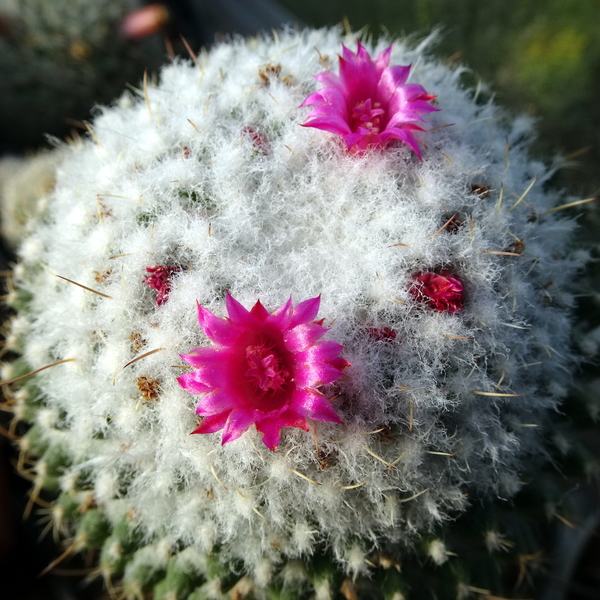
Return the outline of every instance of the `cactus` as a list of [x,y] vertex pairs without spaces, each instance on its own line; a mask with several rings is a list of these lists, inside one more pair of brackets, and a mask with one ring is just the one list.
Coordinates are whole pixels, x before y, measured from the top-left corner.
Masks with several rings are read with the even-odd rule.
[[43,205],[48,193],[54,188],[56,167],[63,157],[62,149],[58,148],[51,151],[43,151],[34,156],[23,158],[7,157],[0,160],[0,200],[2,231],[2,237],[12,248],[16,248],[23,239],[27,230],[34,227],[38,213],[43,210]]
[[163,62],[164,46],[158,37],[149,37],[140,41],[128,39],[119,29],[128,12],[140,7],[138,0],[55,0],[48,2],[41,0],[0,0],[0,15],[2,30],[0,37],[0,71],[3,87],[3,93],[0,102],[0,138],[3,143],[20,148],[41,144],[44,134],[61,136],[70,131],[65,119],[86,119],[95,102],[110,102],[119,95],[125,83],[137,82],[145,68],[155,69]]
[[[554,170],[529,157],[530,122],[508,118],[495,104],[460,86],[461,70],[442,65],[427,56],[427,46],[382,40],[351,51],[356,38],[326,29],[221,43],[193,63],[179,60],[163,69],[157,86],[145,86],[143,98],[128,93],[94,120],[89,139],[73,142],[57,172],[56,184],[32,232],[22,244],[9,301],[19,305],[7,346],[23,356],[4,367],[4,382],[37,372],[5,387],[14,416],[33,425],[20,441],[21,452],[36,457],[34,496],[46,488],[56,494],[57,517],[78,549],[99,548],[100,571],[108,585],[121,578],[125,598],[267,598],[450,598],[507,593],[507,586],[528,585],[527,569],[538,560],[546,514],[556,514],[562,491],[546,461],[562,444],[548,442],[556,409],[567,394],[574,357],[570,347],[570,313],[574,304],[573,280],[587,255],[570,247],[575,223],[557,210],[571,201],[548,185]],[[392,92],[404,119],[377,126],[393,105],[359,100],[355,138],[345,132],[343,94],[366,72],[395,81]],[[336,77],[340,42],[345,79]],[[526,478],[535,476],[536,484],[519,493]]]

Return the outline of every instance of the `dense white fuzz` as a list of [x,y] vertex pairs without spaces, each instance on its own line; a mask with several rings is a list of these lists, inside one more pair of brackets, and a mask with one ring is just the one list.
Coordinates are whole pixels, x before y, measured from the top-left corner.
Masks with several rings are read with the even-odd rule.
[[444,544],[440,539],[436,539],[431,541],[428,545],[427,549],[427,553],[436,565],[439,566],[445,563],[448,559],[448,552]]
[[[357,574],[369,568],[364,559],[383,539],[405,543],[467,505],[466,493],[511,495],[519,489],[523,457],[543,455],[540,432],[568,383],[571,279],[585,258],[568,254],[573,223],[548,210],[569,200],[547,190],[552,171],[528,157],[528,122],[507,120],[493,103],[477,103],[459,84],[461,74],[396,41],[392,63],[413,65],[411,79],[436,96],[440,112],[428,115],[421,134],[423,161],[402,145],[351,156],[336,135],[300,126],[309,110],[297,107],[318,85],[313,76],[324,69],[320,57],[335,71],[342,41],[353,48],[356,40],[333,31],[281,33],[278,38],[227,42],[198,57],[202,68],[181,60],[164,68],[157,86],[147,86],[147,99],[126,95],[114,107],[101,110],[93,125],[95,137],[67,150],[45,212],[21,249],[17,283],[33,296],[12,332],[22,338],[25,359],[33,370],[63,359],[76,359],[43,371],[36,377],[45,402],[36,422],[70,455],[70,473],[81,473],[113,525],[127,518],[151,544],[126,567],[125,584],[136,589],[142,573],[163,568],[174,548],[188,547],[208,553],[217,545],[225,559],[242,559],[258,585],[266,585],[278,561],[310,555],[318,544],[326,543],[349,572]],[[269,452],[254,429],[222,447],[219,434],[193,435],[197,398],[182,390],[175,379],[186,371],[179,354],[210,343],[197,324],[196,301],[223,318],[226,289],[247,308],[259,300],[271,311],[292,296],[296,303],[321,294],[320,316],[352,365],[327,393],[344,424],[317,422],[315,432],[284,428],[278,451]],[[455,314],[424,306],[409,292],[413,274],[447,269],[465,285],[464,308]],[[156,292],[144,283],[146,266],[177,266],[167,302],[157,307]],[[430,558],[442,565],[447,555],[441,540],[429,544]],[[329,598],[329,582],[317,583],[316,598]],[[281,66],[279,75],[260,78],[268,64]]]
[[485,544],[489,552],[491,553],[499,551],[508,551],[514,544],[506,540],[504,536],[498,532],[494,530],[489,530],[485,532]]

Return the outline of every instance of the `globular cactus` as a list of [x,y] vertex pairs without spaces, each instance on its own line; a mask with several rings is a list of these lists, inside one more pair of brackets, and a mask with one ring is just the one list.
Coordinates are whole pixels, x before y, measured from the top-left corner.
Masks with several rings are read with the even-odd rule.
[[0,75],[3,91],[0,101],[0,140],[14,149],[41,145],[45,133],[63,137],[69,130],[67,119],[86,119],[95,102],[112,102],[126,84],[139,80],[145,69],[157,69],[167,52],[159,35],[138,39],[122,28],[128,14],[142,6],[138,0],[54,0],[50,2],[43,0],[0,0]]
[[55,175],[56,167],[63,157],[63,149],[57,148],[51,151],[42,151],[36,155],[22,158],[6,157],[0,160],[0,201],[1,231],[3,240],[12,248],[16,248],[24,238],[27,231],[33,228],[39,214],[44,211],[44,204],[48,195],[53,189],[55,182]]
[[[381,40],[369,52],[352,37],[332,31],[283,32],[269,39],[232,40],[189,62],[178,60],[163,69],[158,86],[145,86],[143,98],[127,94],[95,119],[90,138],[72,145],[57,172],[57,184],[32,234],[22,243],[9,300],[17,309],[7,344],[22,357],[4,367],[4,381],[39,372],[7,387],[14,417],[33,424],[20,443],[22,452],[35,457],[34,491],[55,490],[57,518],[77,549],[99,548],[100,571],[109,585],[121,577],[126,598],[139,598],[153,589],[155,598],[332,598],[338,591],[347,598],[461,597],[502,592],[504,582],[497,566],[536,553],[535,524],[554,488],[537,484],[517,525],[508,502],[550,455],[544,431],[567,392],[573,360],[569,341],[574,278],[587,256],[570,248],[574,222],[555,209],[571,202],[548,186],[553,170],[528,156],[529,124],[525,118],[508,119],[497,106],[460,87],[461,71],[430,60],[425,47]],[[452,523],[472,503],[471,517]]]

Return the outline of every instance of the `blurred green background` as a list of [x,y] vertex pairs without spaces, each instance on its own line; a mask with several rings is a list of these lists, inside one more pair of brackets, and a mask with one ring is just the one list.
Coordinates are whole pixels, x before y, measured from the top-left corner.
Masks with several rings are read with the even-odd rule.
[[[377,37],[385,30],[393,36],[414,34],[423,37],[436,27],[441,27],[441,34],[434,52],[440,59],[463,64],[472,70],[465,78],[465,85],[477,85],[479,78],[489,84],[499,103],[514,111],[527,113],[535,118],[539,139],[534,147],[540,156],[549,159],[558,153],[569,159],[556,178],[558,183],[582,198],[600,194],[600,0],[521,0],[514,2],[502,0],[376,0],[278,0],[306,24],[313,26],[335,25],[345,17],[354,31],[363,28]],[[597,209],[592,202],[585,212],[600,225]]]

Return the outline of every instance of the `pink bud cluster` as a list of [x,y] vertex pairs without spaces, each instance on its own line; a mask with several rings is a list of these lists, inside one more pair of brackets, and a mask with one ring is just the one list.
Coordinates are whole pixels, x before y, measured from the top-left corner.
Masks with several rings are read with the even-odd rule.
[[182,270],[180,266],[162,266],[157,265],[145,267],[147,275],[144,280],[147,285],[158,292],[156,299],[156,303],[159,307],[167,301],[171,287],[171,283],[170,279],[173,274]]

